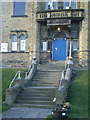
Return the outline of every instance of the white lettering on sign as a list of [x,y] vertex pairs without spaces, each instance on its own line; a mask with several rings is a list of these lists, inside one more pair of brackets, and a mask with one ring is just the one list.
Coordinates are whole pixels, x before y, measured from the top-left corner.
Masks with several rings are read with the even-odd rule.
[[1,43],[1,52],[8,52],[8,43]]

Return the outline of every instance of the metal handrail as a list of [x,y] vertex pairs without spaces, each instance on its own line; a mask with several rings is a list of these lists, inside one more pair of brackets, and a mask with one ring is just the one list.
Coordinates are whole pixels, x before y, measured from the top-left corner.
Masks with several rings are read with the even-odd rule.
[[27,72],[27,76],[28,75],[32,67],[32,64],[31,64]]
[[60,87],[62,84],[62,82],[65,77],[64,73],[66,72],[64,71],[62,71],[62,73],[60,83]]
[[12,85],[16,78],[19,73],[19,72],[18,70],[14,77],[9,86],[10,89]]
[[21,77],[21,75],[19,74],[23,73],[27,74],[25,75],[25,79],[29,78],[28,77],[28,75],[32,67],[32,64],[31,64],[27,72],[19,71],[18,70],[11,82],[9,86],[10,89],[12,86],[12,85],[16,79],[18,75],[19,80]]

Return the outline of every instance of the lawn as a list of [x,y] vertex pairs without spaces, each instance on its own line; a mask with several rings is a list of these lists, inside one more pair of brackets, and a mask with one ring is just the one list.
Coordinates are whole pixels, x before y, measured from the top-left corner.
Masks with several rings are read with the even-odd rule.
[[[73,119],[77,118],[81,119],[79,118],[83,119],[88,118],[88,71],[84,70],[79,70],[75,71],[76,75],[76,77],[72,80],[71,85],[69,89],[68,98],[68,100],[72,106],[72,107],[69,113],[68,114],[68,118]],[[49,115],[46,120],[50,120],[53,118],[51,117],[53,116]]]
[[[0,95],[0,99],[2,99],[2,102],[5,101],[6,90],[9,86],[9,85],[17,71],[19,70],[23,71],[27,71],[27,69],[23,69],[9,68],[2,68],[4,69],[0,69],[1,79],[0,80],[1,86],[0,87],[1,87],[0,91],[2,91]],[[8,108],[5,104],[4,102],[3,105],[2,110],[4,111]],[[0,106],[0,108],[1,108],[1,107]]]
[[69,118],[88,118],[88,71],[84,70],[77,70],[76,72],[76,76],[74,81],[73,79],[71,86],[69,90],[69,99],[68,99],[72,106],[72,108],[69,114]]

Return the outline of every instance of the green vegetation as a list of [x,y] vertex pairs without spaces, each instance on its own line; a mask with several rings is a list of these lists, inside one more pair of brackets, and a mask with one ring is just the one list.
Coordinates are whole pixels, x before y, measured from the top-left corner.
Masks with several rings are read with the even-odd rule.
[[76,72],[76,76],[74,81],[73,79],[69,92],[69,99],[68,99],[70,103],[72,106],[72,108],[70,112],[69,113],[69,118],[88,118],[88,71],[84,70],[77,70]]
[[[71,119],[76,118],[88,118],[88,71],[84,70],[77,70],[76,72],[76,76],[74,80],[73,78],[69,91],[68,96],[68,100],[72,106],[72,107],[69,113],[68,114],[68,118],[73,118]],[[50,120],[53,119],[51,115],[48,115],[46,120]]]
[[[0,69],[0,73],[2,77],[1,76],[0,83],[3,83],[1,84],[2,86],[0,86],[1,87],[0,92],[2,93],[0,94],[0,99],[2,99],[2,102],[5,101],[6,90],[9,87],[9,85],[13,78],[14,77],[17,71],[21,70],[20,71],[27,71],[27,69],[16,69],[16,68],[3,68],[3,69]],[[9,108],[5,103],[2,104],[2,111],[4,111],[7,110]],[[1,106],[0,106],[0,109],[1,109]],[[2,91],[2,92],[1,91]]]

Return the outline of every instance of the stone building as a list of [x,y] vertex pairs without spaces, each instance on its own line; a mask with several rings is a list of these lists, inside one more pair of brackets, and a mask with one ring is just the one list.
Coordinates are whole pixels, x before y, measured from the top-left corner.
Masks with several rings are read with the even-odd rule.
[[22,2],[21,2],[17,0],[13,0],[9,2],[1,2],[0,6],[2,6],[2,13],[0,13],[2,18],[0,22],[2,22],[2,26],[0,28],[1,36],[2,40],[0,42],[0,56],[2,59],[2,66],[15,67],[28,67],[34,55],[34,49],[36,52],[36,56],[39,63],[59,62],[63,62],[64,61],[69,57],[73,57],[74,63],[79,65],[86,66],[87,66],[88,56],[89,51],[88,46],[88,12],[89,11],[88,6],[88,2],[87,0],[83,2],[79,0],[61,0],[63,1],[57,0],[44,0],[44,2],[35,2],[34,0],[30,2],[28,1],[22,0]]

